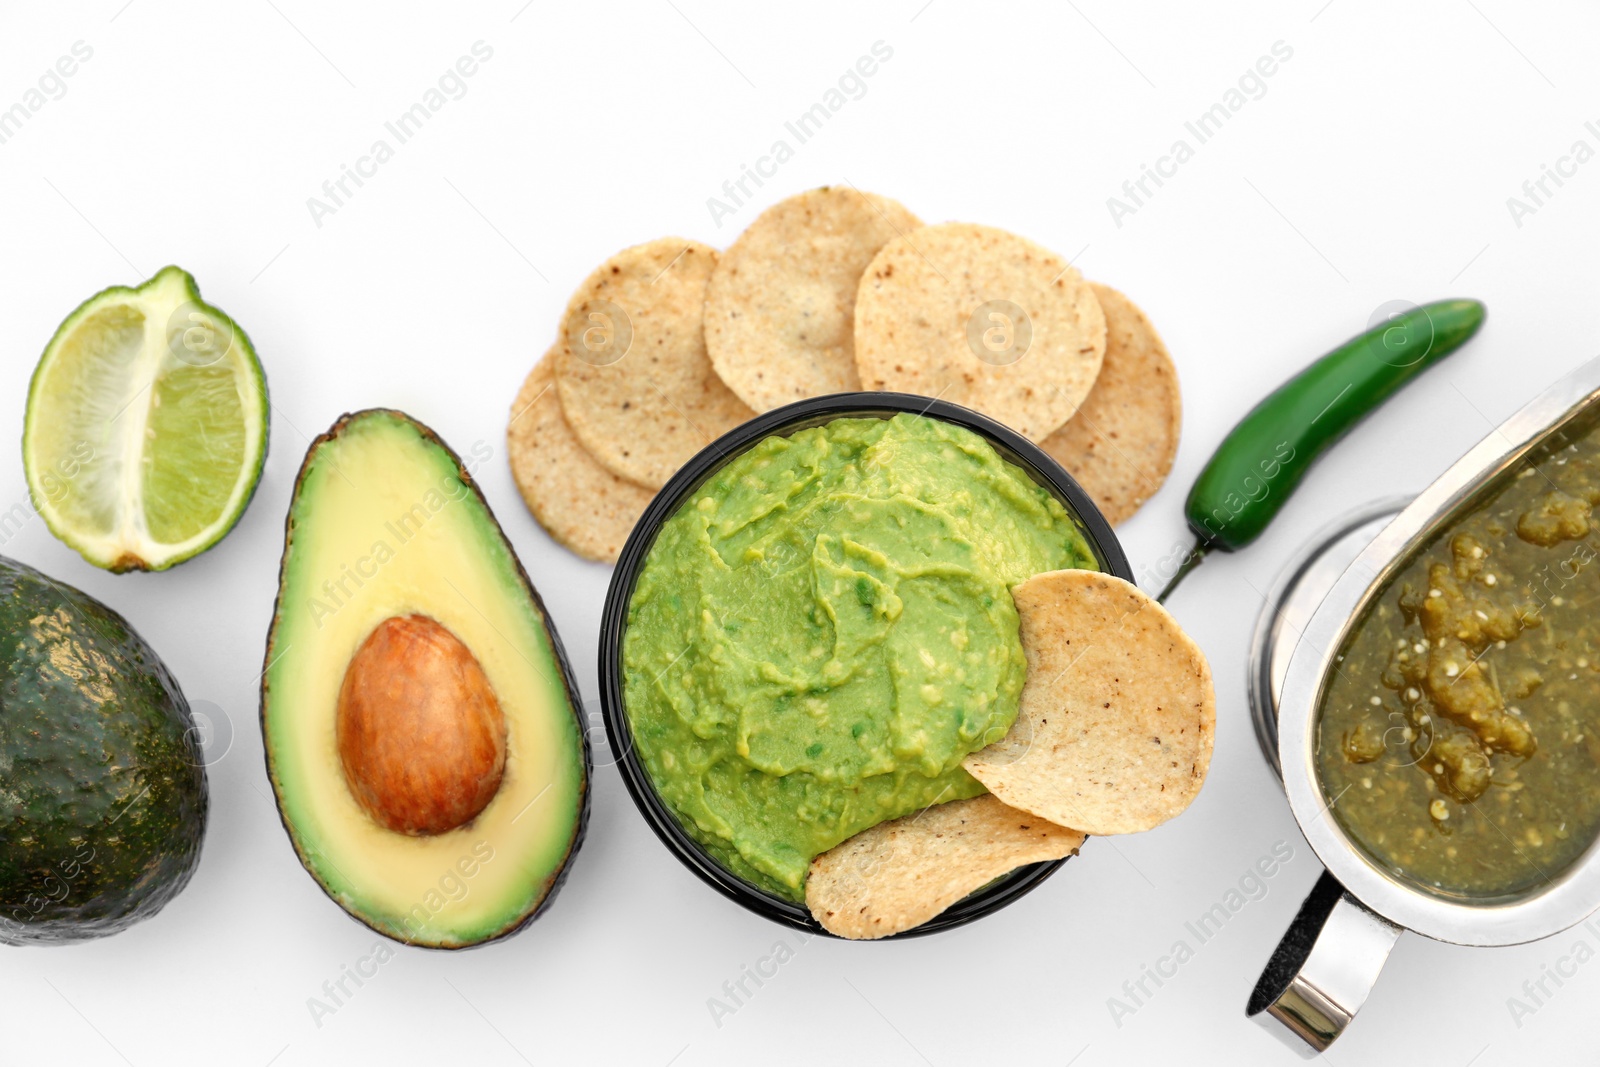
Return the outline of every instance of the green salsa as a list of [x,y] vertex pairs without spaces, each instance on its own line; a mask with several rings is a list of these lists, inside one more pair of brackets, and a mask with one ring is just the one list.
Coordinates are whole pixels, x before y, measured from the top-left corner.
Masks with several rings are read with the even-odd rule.
[[1322,789],[1345,832],[1381,866],[1413,883],[1447,898],[1506,899],[1546,886],[1585,851],[1600,830],[1600,566],[1594,565],[1600,541],[1600,432],[1588,424],[1542,446],[1404,563],[1357,623],[1338,656],[1319,711],[1316,760]]
[[759,443],[724,466],[664,523],[635,583],[623,643],[624,703],[637,751],[658,793],[688,832],[730,871],[778,895],[800,901],[811,858],[864,829],[940,802],[978,795],[985,789],[959,765],[964,756],[1004,736],[1014,720],[1026,669],[1010,587],[1039,572],[1097,566],[1080,526],[1052,495],[975,433],[934,419],[901,414],[890,419],[846,418]]

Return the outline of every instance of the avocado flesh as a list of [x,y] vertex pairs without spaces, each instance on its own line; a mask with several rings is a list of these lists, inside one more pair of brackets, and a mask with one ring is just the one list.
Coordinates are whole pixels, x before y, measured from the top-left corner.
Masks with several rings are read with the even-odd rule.
[[93,598],[21,564],[0,557],[0,942],[15,944],[65,943],[109,935],[157,912],[186,885],[198,861],[208,812],[207,779],[187,701],[162,661],[122,617]]
[[[545,611],[485,501],[455,455],[426,428],[399,412],[376,410],[346,416],[312,445],[301,472],[288,518],[280,588],[262,683],[262,724],[268,768],[284,824],[304,865],[326,892],[355,919],[396,940],[428,947],[463,948],[515,932],[549,903],[580,841],[588,809],[588,749],[569,668]],[[337,733],[339,698],[347,668],[367,637],[388,619],[414,615],[430,617],[465,644],[486,675],[505,718],[507,754],[499,787],[481,812],[461,826],[436,834],[407,834],[381,826],[356,798],[341,762]]]

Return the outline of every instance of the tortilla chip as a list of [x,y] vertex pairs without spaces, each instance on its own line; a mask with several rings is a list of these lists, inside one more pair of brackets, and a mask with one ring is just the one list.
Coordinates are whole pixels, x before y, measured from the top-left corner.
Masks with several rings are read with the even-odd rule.
[[1123,294],[1099,283],[1090,283],[1108,323],[1106,353],[1098,378],[1084,402],[1066,424],[1043,441],[1040,446],[1068,470],[1100,508],[1109,523],[1116,525],[1129,517],[1160,488],[1171,469],[1177,451],[1181,421],[1181,401],[1176,371],[1164,344],[1146,315]]
[[652,491],[620,478],[599,464],[580,444],[563,415],[552,369],[557,345],[531,370],[514,402],[507,437],[508,456],[515,481],[526,505],[542,526],[557,541],[585,558],[614,564],[629,534],[654,495]]
[[1106,352],[1106,323],[1097,299],[1077,271],[1055,254],[1023,238],[998,229],[965,223],[947,223],[919,229],[888,243],[866,268],[857,297],[855,327],[856,358],[863,386],[937,397],[977,409],[1038,442],[1063,425],[1089,394]]
[[899,933],[924,923],[999,876],[1030,864],[1073,855],[1083,843],[1083,833],[1064,829],[984,795],[934,806],[869,828],[813,859],[805,887],[805,905],[828,932],[863,941]]
[[1215,702],[1209,666],[1202,652],[1157,602],[1121,578],[1090,571],[1064,570],[1035,576],[1013,588],[1028,671],[1017,719],[1005,738],[967,757],[962,765],[1004,802],[1040,817],[1096,835],[1138,832],[1156,826],[1182,812],[1200,791],[1211,759],[1215,724]]
[[783,200],[764,211],[721,257],[707,289],[705,319],[707,353],[720,376],[745,403],[759,412],[812,396],[860,389],[853,339],[856,294],[863,273],[881,246],[922,224],[898,202],[846,187],[823,187]]
[[717,259],[716,251],[698,242],[668,237],[622,251],[601,265],[577,288],[567,309],[554,367],[566,420],[586,450],[614,474],[656,490],[697,451],[754,414],[722,383],[707,358],[702,327],[705,286]]
[[828,931],[845,938],[873,940],[921,925],[996,878],[1024,865],[1073,856],[1084,841],[1084,835],[1008,807],[990,794],[939,805],[866,829],[813,860],[808,876],[805,899],[815,919]]

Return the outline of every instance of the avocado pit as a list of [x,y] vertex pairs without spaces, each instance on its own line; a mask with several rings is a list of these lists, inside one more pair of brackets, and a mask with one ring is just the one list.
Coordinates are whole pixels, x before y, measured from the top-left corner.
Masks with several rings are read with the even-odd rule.
[[415,836],[442,834],[467,823],[484,810],[500,788],[506,761],[506,724],[499,702],[476,656],[455,634],[428,615],[415,614],[386,618],[364,640],[346,669],[336,705],[337,745],[345,777],[356,800],[372,819],[389,830]]

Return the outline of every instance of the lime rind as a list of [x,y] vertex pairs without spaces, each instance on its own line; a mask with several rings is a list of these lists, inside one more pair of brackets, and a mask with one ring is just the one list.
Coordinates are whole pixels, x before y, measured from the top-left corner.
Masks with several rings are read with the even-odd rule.
[[[270,407],[264,371],[246,332],[226,313],[202,300],[194,277],[178,267],[168,265],[139,287],[112,286],[90,297],[67,316],[48,343],[30,382],[23,438],[24,465],[34,507],[52,533],[94,565],[118,573],[133,570],[162,571],[210,549],[231,530],[248,507],[259,484],[268,451]],[[215,519],[181,540],[166,543],[149,535],[142,497],[145,467],[144,453],[123,457],[116,501],[110,501],[116,520],[107,530],[86,529],[80,517],[66,513],[53,498],[52,486],[59,486],[48,466],[59,457],[40,455],[49,415],[59,415],[44,396],[63,347],[91,317],[110,308],[131,307],[142,313],[146,332],[137,358],[148,381],[128,398],[127,410],[141,427],[148,423],[147,393],[154,395],[158,365],[164,357],[170,316],[189,303],[226,331],[231,343],[224,354],[234,368],[244,426],[244,454],[234,483]]]

